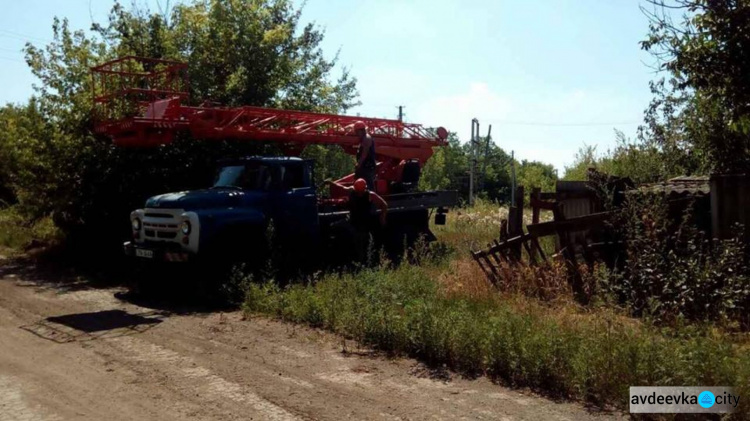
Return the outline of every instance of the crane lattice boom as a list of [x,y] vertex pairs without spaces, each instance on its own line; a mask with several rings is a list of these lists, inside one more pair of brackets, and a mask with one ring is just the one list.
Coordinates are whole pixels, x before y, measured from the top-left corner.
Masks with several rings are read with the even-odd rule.
[[[375,142],[379,178],[385,182],[398,180],[404,162],[416,160],[421,167],[432,155],[434,147],[446,145],[447,131],[442,127],[432,131],[420,125],[397,120],[369,118],[248,106],[226,107],[209,104],[194,106],[185,105],[188,99],[187,65],[180,62],[127,56],[92,68],[94,107],[95,131],[109,137],[117,146],[148,147],[170,143],[178,132],[186,132],[196,139],[274,142],[281,143],[290,155],[298,155],[306,145],[315,144],[340,145],[347,153],[354,154],[360,141],[352,132],[355,121],[363,121]],[[385,191],[387,187],[378,186],[378,191]],[[350,176],[341,180],[349,181]]]

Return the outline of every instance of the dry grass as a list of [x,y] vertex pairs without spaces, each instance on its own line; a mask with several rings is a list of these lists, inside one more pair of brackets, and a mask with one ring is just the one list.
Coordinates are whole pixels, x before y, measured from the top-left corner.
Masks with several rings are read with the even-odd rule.
[[[508,266],[501,268],[502,278],[497,285],[492,285],[476,263],[470,256],[469,251],[482,249],[499,237],[501,221],[508,218],[508,208],[493,202],[484,200],[477,200],[476,206],[461,208],[449,215],[446,225],[431,227],[440,241],[452,247],[456,257],[445,266],[434,270],[434,276],[446,293],[477,298],[484,298],[501,292],[511,294],[520,294],[545,300],[568,299],[571,290],[567,284],[564,266],[558,262],[551,262],[547,265],[535,267],[522,265]],[[532,220],[531,209],[524,209],[524,224],[530,224]],[[552,216],[548,211],[539,215],[542,222],[549,220]],[[547,242],[545,253],[551,254],[553,242]]]
[[[431,228],[440,241],[462,251],[480,249],[499,237],[501,221],[508,218],[508,207],[491,201],[477,199],[476,205],[469,207],[458,208],[448,215],[447,223],[443,226],[432,226]],[[523,222],[525,226],[532,222],[532,213],[530,209],[524,209]],[[552,217],[550,212],[544,211],[540,214],[540,222],[550,221]]]
[[496,288],[488,281],[476,263],[469,256],[462,256],[452,260],[446,265],[435,266],[425,268],[430,277],[438,282],[441,290],[446,296],[455,296],[470,297],[474,299],[483,299],[495,295],[497,292]]

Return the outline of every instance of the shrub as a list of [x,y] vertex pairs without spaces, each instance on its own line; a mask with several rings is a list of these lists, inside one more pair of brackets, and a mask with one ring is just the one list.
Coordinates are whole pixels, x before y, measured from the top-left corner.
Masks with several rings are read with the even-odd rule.
[[0,248],[5,247],[15,250],[19,250],[33,245],[35,242],[45,244],[55,243],[61,239],[61,235],[58,229],[54,225],[50,217],[45,217],[35,220],[31,220],[26,216],[16,207],[9,207],[0,210]]
[[705,239],[705,234],[696,230],[689,206],[681,221],[673,222],[668,213],[668,205],[664,198],[656,195],[630,197],[621,215],[622,235],[627,243],[627,254],[624,268],[618,272],[609,274],[602,284],[604,294],[611,294],[634,315],[651,317],[663,322],[673,322],[683,319],[695,321],[737,321],[747,326],[750,300],[750,268],[744,244],[740,239],[722,241]]

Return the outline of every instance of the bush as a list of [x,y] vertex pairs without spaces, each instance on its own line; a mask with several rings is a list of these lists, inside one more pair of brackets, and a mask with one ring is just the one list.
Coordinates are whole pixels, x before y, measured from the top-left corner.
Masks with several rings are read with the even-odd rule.
[[748,327],[750,308],[750,267],[745,246],[740,239],[722,241],[705,239],[705,234],[696,230],[689,205],[681,221],[674,222],[668,214],[668,204],[663,197],[652,194],[630,197],[621,215],[622,234],[627,244],[626,261],[623,270],[609,275],[602,284],[604,293],[614,295],[619,302],[627,307],[633,315],[650,317],[663,322],[672,322],[684,319],[692,321],[735,321]]
[[7,248],[18,251],[37,243],[48,245],[60,241],[61,235],[59,231],[54,225],[50,217],[44,217],[32,222],[16,207],[9,207],[4,209],[0,209],[0,248]]

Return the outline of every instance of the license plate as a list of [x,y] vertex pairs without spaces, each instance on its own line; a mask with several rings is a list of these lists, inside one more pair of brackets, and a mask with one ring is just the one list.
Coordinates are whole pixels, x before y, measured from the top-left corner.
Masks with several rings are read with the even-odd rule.
[[154,257],[154,253],[153,250],[141,249],[136,249],[135,252],[136,256],[139,257],[152,259]]

